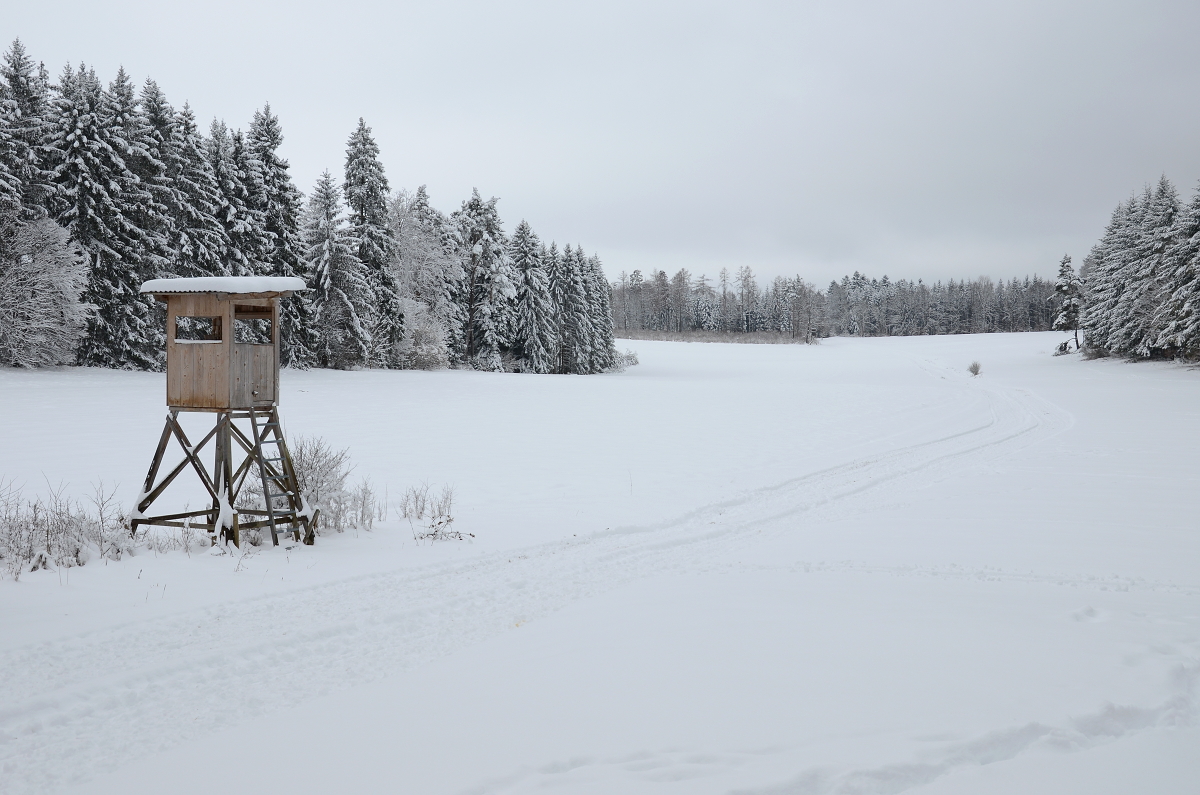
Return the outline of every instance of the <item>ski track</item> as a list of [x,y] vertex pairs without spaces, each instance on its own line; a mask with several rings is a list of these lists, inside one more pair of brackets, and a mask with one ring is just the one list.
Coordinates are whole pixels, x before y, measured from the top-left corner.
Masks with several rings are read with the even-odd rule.
[[[876,502],[856,496],[868,491],[893,492],[916,475],[923,480],[1011,454],[1063,431],[1074,422],[1068,413],[1024,390],[996,388],[976,379],[957,387],[960,398],[988,405],[987,420],[967,430],[822,470],[693,511],[672,521],[646,527],[625,528],[472,560],[360,577],[144,621],[28,646],[0,654],[6,697],[0,708],[0,790],[11,793],[44,792],[267,713],[417,666],[588,597],[641,578],[674,571],[707,571],[724,566],[751,537],[795,531],[797,514],[828,519],[860,512]],[[1135,579],[1059,576],[947,567],[882,567],[847,561],[838,563],[788,562],[793,571],[887,572],[899,576],[941,576],[1056,584],[1087,588],[1150,589],[1195,595],[1198,589]],[[899,777],[917,782],[973,756],[965,747],[902,775],[881,770],[833,774],[813,770],[776,792],[898,792]],[[1027,726],[999,743],[1015,752],[1064,730]],[[554,774],[534,771],[482,792],[510,791],[508,785]],[[948,377],[935,363],[917,362],[931,377]],[[872,778],[892,782],[878,789],[862,784]]]

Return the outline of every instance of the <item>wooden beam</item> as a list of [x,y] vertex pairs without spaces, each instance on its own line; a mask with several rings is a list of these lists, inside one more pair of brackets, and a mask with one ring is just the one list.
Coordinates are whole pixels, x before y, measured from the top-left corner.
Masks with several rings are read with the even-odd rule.
[[[168,474],[158,486],[153,488],[138,506],[138,512],[144,512],[183,470],[191,460],[185,455],[184,459]],[[216,433],[218,425],[205,436],[193,451],[197,454]],[[172,427],[172,420],[169,416],[163,434],[170,434]],[[177,427],[177,418],[175,422]]]
[[[195,454],[197,448],[193,448],[185,433],[175,418],[171,416],[168,421],[173,431],[183,447],[185,455],[192,464],[213,501],[219,501],[217,489],[211,479],[202,463]],[[216,433],[216,427],[209,433],[209,437]]]
[[153,524],[158,521],[163,520],[171,520],[187,518],[192,518],[200,516],[208,516],[211,512],[209,508],[203,510],[186,512],[150,517],[141,520],[141,524]]

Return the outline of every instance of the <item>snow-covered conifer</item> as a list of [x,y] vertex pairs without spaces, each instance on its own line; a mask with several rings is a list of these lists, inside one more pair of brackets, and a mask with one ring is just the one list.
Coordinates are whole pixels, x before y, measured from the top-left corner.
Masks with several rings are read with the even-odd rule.
[[95,72],[82,66],[76,72],[68,65],[62,74],[52,119],[51,145],[57,162],[53,174],[60,198],[57,220],[85,252],[89,278],[84,300],[97,307],[79,347],[80,364],[124,368],[155,369],[161,366],[162,348],[158,313],[149,298],[138,295],[146,249],[141,231],[127,215],[128,205],[124,190],[134,183],[121,154],[126,145]]
[[224,273],[236,276],[257,275],[264,237],[264,220],[261,213],[254,207],[246,176],[239,166],[234,137],[224,123],[214,119],[206,142],[207,154],[217,188],[217,206],[215,215],[222,226],[228,243],[224,252]]
[[[552,241],[548,248],[544,247],[538,254],[546,272],[552,317],[549,332],[549,350],[553,363],[552,372],[565,373],[563,353],[566,324],[564,320],[563,307],[568,298],[569,290],[569,278],[564,269],[563,257],[559,254],[556,243]],[[641,275],[635,270],[634,277]]]
[[[611,288],[604,274],[602,263],[597,255],[592,255],[586,262],[591,314],[590,320],[593,332],[592,351],[592,372],[604,372],[616,366],[618,354],[616,349],[613,331],[613,318],[611,302]],[[687,306],[685,296],[683,306]]]
[[23,194],[23,183],[18,175],[22,158],[19,150],[19,144],[12,130],[13,122],[17,119],[16,102],[0,98],[0,216],[14,216],[20,213]]
[[1075,272],[1070,255],[1064,255],[1060,263],[1058,276],[1055,285],[1055,296],[1058,300],[1058,308],[1052,324],[1052,330],[1074,331],[1076,348],[1080,348],[1078,335],[1080,312],[1082,305],[1082,281]]
[[591,371],[592,347],[595,338],[587,292],[587,281],[585,273],[586,261],[580,248],[573,248],[569,245],[564,248],[559,264],[562,283],[559,310],[562,319],[560,327],[560,373],[584,374]]
[[693,327],[706,331],[715,331],[719,326],[719,306],[716,293],[706,276],[702,274],[694,281],[689,304],[690,322]]
[[1168,296],[1164,293],[1164,255],[1171,245],[1179,207],[1178,196],[1174,186],[1163,176],[1153,190],[1147,188],[1142,200],[1139,228],[1133,230],[1129,254],[1122,273],[1126,286],[1117,299],[1113,329],[1106,347],[1115,352],[1148,357],[1156,352],[1156,344],[1162,329],[1155,324],[1160,318],[1159,309]]
[[123,213],[133,226],[140,275],[145,279],[168,275],[167,243],[172,225],[165,202],[170,189],[156,134],[138,104],[133,83],[122,66],[107,90],[108,123],[111,129],[110,139],[118,148],[126,167],[120,177],[120,191]]
[[0,61],[0,104],[0,122],[5,128],[7,143],[0,143],[0,170],[6,171],[16,183],[0,179],[11,187],[15,185],[20,191],[21,215],[26,218],[44,217],[57,209],[52,205],[55,192],[51,170],[51,154],[45,142],[49,133],[48,116],[52,111],[49,80],[44,67],[33,62],[19,39],[15,39]]
[[370,286],[362,265],[357,256],[357,243],[347,228],[343,214],[339,188],[327,170],[322,175],[311,196],[305,214],[304,239],[308,269],[312,276],[314,324],[317,356],[321,366],[345,369],[367,364],[371,345],[370,333],[362,319],[369,310]]
[[453,216],[461,237],[468,282],[468,305],[466,331],[466,357],[474,368],[493,371],[504,370],[500,352],[507,344],[504,334],[509,303],[516,297],[503,232],[496,207],[498,199],[494,197],[484,202],[476,188],[471,196]]
[[1114,210],[1101,240],[1093,247],[1084,263],[1085,278],[1085,297],[1080,319],[1080,328],[1083,332],[1086,347],[1096,352],[1103,352],[1110,349],[1115,323],[1117,303],[1126,287],[1126,266],[1132,251],[1134,234],[1140,227],[1141,205],[1134,196],[1129,201],[1120,203]]
[[1200,356],[1200,190],[1196,191],[1186,208],[1180,215],[1175,232],[1175,241],[1165,254],[1163,292],[1166,297],[1159,310],[1155,325],[1161,329],[1157,346],[1190,357]]
[[[280,156],[278,151],[283,141],[282,127],[277,116],[272,113],[268,103],[261,110],[255,112],[249,131],[249,148],[257,164],[259,180],[252,200],[263,217],[265,253],[265,271],[268,275],[306,278],[309,274],[304,273],[301,233],[302,196],[291,180],[288,161]],[[305,367],[315,361],[314,343],[309,333],[311,307],[306,294],[299,294],[283,300],[280,305],[280,329],[281,363],[288,366]]]
[[172,221],[169,245],[172,273],[185,277],[230,275],[227,271],[229,240],[217,215],[222,199],[211,163],[207,158],[203,139],[198,130],[193,113],[187,103],[179,113],[172,110],[153,83],[148,82],[142,93],[142,105],[148,120],[161,140],[160,149],[166,169],[168,189],[165,199]]
[[540,259],[541,242],[526,220],[522,220],[513,234],[509,248],[516,285],[516,303],[513,339],[511,343],[515,353],[524,363],[524,368],[533,373],[550,373],[554,363],[551,356],[553,312],[547,275]]
[[393,241],[389,229],[388,199],[390,190],[379,155],[379,148],[361,117],[358,126],[348,141],[345,162],[345,179],[343,190],[350,213],[351,230],[358,243],[358,257],[366,270],[374,296],[371,320],[372,338],[375,346],[372,357],[373,363],[385,366],[397,365],[396,348],[403,334],[403,317],[399,302],[399,289],[391,268]]

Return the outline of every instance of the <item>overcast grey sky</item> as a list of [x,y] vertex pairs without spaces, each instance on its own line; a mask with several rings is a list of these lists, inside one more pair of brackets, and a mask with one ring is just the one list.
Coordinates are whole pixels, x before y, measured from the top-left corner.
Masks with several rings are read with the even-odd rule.
[[525,217],[543,238],[580,244],[603,258],[608,272],[687,268],[697,275],[750,264],[762,277],[797,273],[821,285],[854,269],[894,278],[1052,275],[1064,251],[1081,261],[1116,203],[1165,172],[1188,197],[1200,176],[1200,58],[1196,57],[1200,2],[826,3],[412,3],[348,0],[336,3],[5,2],[0,29],[6,43],[18,35],[56,77],[65,62],[92,64],[107,82],[122,63],[138,82],[154,77],[177,107],[189,100],[205,127],[214,115],[243,128],[265,100],[281,117],[295,181],[306,193],[324,168],[340,175],[346,140],[361,115],[373,129],[393,188],[427,185],[435,205],[450,212],[476,187],[497,197],[508,229]]

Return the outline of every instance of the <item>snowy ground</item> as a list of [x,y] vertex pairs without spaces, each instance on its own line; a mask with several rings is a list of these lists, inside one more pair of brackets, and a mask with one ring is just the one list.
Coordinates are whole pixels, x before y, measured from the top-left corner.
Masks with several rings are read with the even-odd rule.
[[[457,486],[459,526],[476,541],[417,547],[405,523],[242,556],[153,555],[0,581],[0,792],[124,793],[389,791],[423,793],[1192,793],[1200,771],[1196,678],[1200,671],[1200,532],[1197,521],[1200,372],[1179,366],[1050,357],[1057,334],[826,341],[817,347],[632,342],[643,364],[619,376],[539,377],[453,372],[284,373],[282,412],[290,433],[318,434],[351,450],[360,471],[391,492],[424,480]],[[162,425],[162,375],[76,370],[30,373],[0,370],[0,472],[37,487],[47,478],[81,492],[100,476],[132,500]],[[979,379],[965,373],[974,358],[984,365]]]

